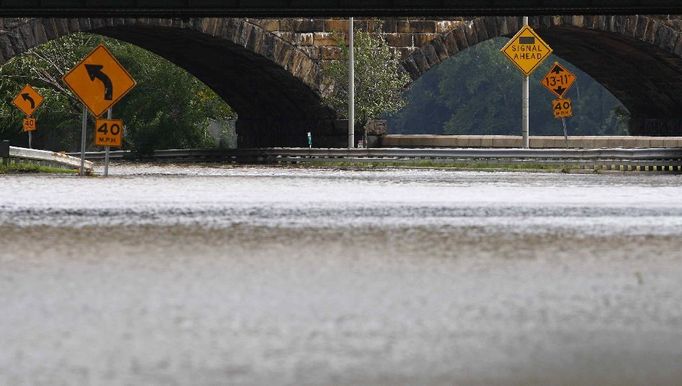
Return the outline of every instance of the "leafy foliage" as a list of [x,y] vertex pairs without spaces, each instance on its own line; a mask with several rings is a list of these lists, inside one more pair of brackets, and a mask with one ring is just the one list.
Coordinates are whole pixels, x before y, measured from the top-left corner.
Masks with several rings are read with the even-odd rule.
[[[384,39],[358,30],[355,34],[354,48],[355,64],[356,114],[356,125],[362,127],[370,120],[400,110],[405,104],[402,94],[403,90],[410,80],[409,76],[403,71],[398,58],[392,54],[388,45]],[[324,68],[325,76],[333,81],[332,91],[326,96],[325,101],[337,111],[340,116],[347,117],[348,85],[348,70],[349,50],[343,39],[339,39],[342,55],[340,60],[330,62]]]
[[[499,51],[506,39],[494,39],[479,44],[446,61],[427,73],[414,83],[406,94],[407,106],[389,121],[390,132],[399,133],[464,134],[478,134],[519,135],[521,123],[521,90],[522,74]],[[550,57],[533,74],[530,81],[531,107],[530,115],[531,135],[562,135],[562,125],[553,116],[550,103],[555,97],[540,84],[541,80],[555,61],[560,61],[579,77],[566,97],[573,100],[574,117],[567,120],[570,135],[627,135],[628,112],[617,99],[584,72],[556,57]]]
[[[42,148],[54,150],[76,150],[79,145],[82,107],[79,101],[61,81],[62,77],[86,55],[100,43],[105,44],[138,82],[138,86],[115,107],[114,117],[122,117],[127,125],[125,146],[139,151],[150,151],[156,148],[176,148],[209,146],[212,140],[206,130],[209,120],[220,120],[232,118],[236,115],[226,103],[204,84],[177,66],[145,50],[130,44],[92,34],[74,34],[47,43],[30,50],[25,54],[14,58],[0,68],[0,96],[7,102],[0,105],[0,136],[23,144],[25,136],[20,133],[22,114],[11,105],[11,101],[19,90],[27,83],[32,84],[46,98],[45,103],[36,113],[39,128],[35,141]],[[93,133],[88,129],[89,136]]]

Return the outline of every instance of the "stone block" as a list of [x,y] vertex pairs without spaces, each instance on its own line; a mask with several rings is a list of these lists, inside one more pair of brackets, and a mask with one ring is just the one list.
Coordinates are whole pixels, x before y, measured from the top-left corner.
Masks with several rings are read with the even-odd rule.
[[665,147],[665,139],[661,138],[653,138],[649,141],[650,143],[650,147],[660,148]]
[[265,30],[269,32],[279,31],[280,29],[280,20],[278,19],[261,19],[257,24],[259,25]]
[[463,29],[466,36],[466,39],[469,46],[472,46],[480,42],[478,38],[476,29],[473,22],[468,22]]
[[572,15],[571,18],[570,24],[576,27],[580,27],[580,28],[584,27],[585,23],[585,17],[582,15]]
[[480,147],[487,148],[491,148],[493,147],[494,139],[495,136],[491,135],[483,135],[485,136],[481,136],[481,140]]
[[497,29],[499,36],[507,36],[511,34],[512,33],[510,28],[509,27],[508,18],[506,17],[496,17]]
[[623,142],[621,138],[613,137],[608,137],[606,140],[606,147],[611,148],[615,148],[622,147]]
[[366,21],[366,31],[372,33],[383,33],[383,22],[382,20],[374,19],[370,19]]
[[388,45],[392,47],[414,47],[413,40],[413,35],[406,33],[391,33],[383,35]]
[[421,74],[421,72],[418,67],[413,57],[412,56],[408,56],[402,63],[403,67],[405,70],[409,75],[412,80],[414,80],[418,79]]
[[456,27],[460,22],[458,21],[442,20],[444,21],[437,21],[436,24],[436,33],[445,33],[450,31]]
[[307,18],[305,19],[281,19],[280,24],[280,29],[284,31],[296,32],[300,33],[311,32],[320,32],[324,31],[325,25],[325,19],[313,19]]
[[[50,41],[51,40],[55,39],[59,36],[56,27],[54,20],[55,19],[43,19],[42,21],[43,27],[44,25],[46,35]],[[1,43],[0,46],[2,46]]]
[[315,44],[314,33],[299,33],[294,35],[294,44],[300,46],[311,46]]
[[323,28],[323,32],[332,33],[347,32],[349,28],[349,21],[346,19],[328,19],[324,21]]
[[429,66],[424,54],[421,50],[416,50],[411,56],[416,64],[418,69],[419,69],[420,74],[422,74],[429,70]]
[[313,46],[307,46],[303,47],[299,47],[299,49],[303,51],[309,57],[314,60],[319,60],[320,58],[320,48]]
[[[70,18],[69,20],[68,18],[68,27],[69,31],[73,33],[81,31],[80,27],[79,20],[74,18]],[[111,18],[106,18],[107,24],[109,26],[113,25],[113,19]],[[26,26],[27,24],[23,25]]]
[[459,52],[459,48],[454,34],[454,31],[450,31],[450,32],[444,35],[442,39],[446,49],[447,49],[448,55],[452,56]]
[[434,67],[435,66],[442,62],[439,58],[433,45],[429,44],[425,46],[424,46],[422,50],[428,64],[428,68]]
[[469,45],[466,34],[465,29],[467,27],[461,27],[454,30],[453,31],[453,36],[456,42],[459,51],[461,51],[469,47]]
[[488,37],[491,38],[495,37],[500,36],[500,34],[498,30],[497,22],[497,18],[495,17],[488,17],[484,19],[484,22]]
[[[88,18],[79,18],[78,20],[80,27],[79,27],[81,31],[88,31],[92,28],[91,26],[90,19]],[[42,26],[42,23],[38,23],[41,24]]]
[[397,50],[400,56],[399,57],[404,59],[405,58],[406,58],[413,54],[413,53],[418,49],[414,47],[400,47],[402,48],[397,48]]
[[638,23],[636,28],[634,37],[639,40],[644,40],[646,35],[647,30],[650,23],[650,19],[643,17],[639,19],[638,18]]
[[410,22],[405,20],[398,20],[396,26],[396,32],[401,33],[410,33],[412,32],[410,28]]
[[440,62],[442,62],[448,59],[450,55],[445,44],[442,39],[441,36],[437,36],[430,44],[434,47],[436,54],[438,57]]
[[581,137],[573,137],[569,136],[570,146],[571,148],[582,149],[591,149],[595,148],[589,138],[580,136]]
[[295,41],[296,34],[292,32],[287,32],[277,31],[279,32],[274,32],[275,35],[285,41],[292,43]]
[[461,140],[461,144],[458,147],[480,148],[483,147],[483,137],[481,136],[460,136]]
[[492,147],[497,148],[510,148],[521,147],[522,143],[521,137],[515,136],[493,136],[493,143]]
[[624,25],[624,31],[623,33],[628,36],[634,36],[638,21],[638,16],[636,15],[631,15],[629,16],[622,16],[625,18]]
[[435,39],[439,37],[439,35],[434,33],[418,33],[413,35],[414,39],[414,46],[417,47],[424,47]]
[[646,148],[651,147],[651,144],[649,139],[645,137],[635,137],[631,143],[631,147],[634,148]]
[[313,35],[315,45],[320,47],[325,46],[337,46],[339,43],[338,39],[338,35],[328,32],[315,32]]
[[409,21],[409,32],[418,33],[436,33],[437,26],[436,28],[437,21]]
[[[67,20],[62,18],[57,18],[59,19],[54,19],[55,21],[55,25],[58,37],[59,36],[64,36],[68,34],[69,33]],[[100,21],[100,23],[98,27],[103,27],[102,19],[96,19]]]
[[478,38],[478,42],[482,42],[483,41],[488,40],[489,37],[485,22],[485,19],[481,18],[478,18],[473,20],[473,25],[476,31],[476,34]]
[[336,47],[326,46],[321,48],[320,49],[320,56],[322,60],[340,60],[342,57],[342,51],[340,47]]

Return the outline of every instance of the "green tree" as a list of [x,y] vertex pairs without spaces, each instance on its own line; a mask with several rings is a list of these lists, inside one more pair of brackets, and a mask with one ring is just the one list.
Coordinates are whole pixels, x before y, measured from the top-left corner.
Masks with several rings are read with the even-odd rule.
[[61,81],[64,74],[100,43],[105,44],[138,82],[138,86],[115,107],[114,116],[123,118],[127,128],[125,147],[141,151],[150,151],[156,148],[202,147],[211,145],[212,140],[207,134],[208,121],[232,118],[236,116],[230,107],[208,87],[180,68],[150,52],[133,45],[97,35],[79,33],[67,36],[47,43],[32,49],[23,55],[14,58],[0,68],[0,96],[7,102],[0,107],[0,136],[22,142],[23,138],[20,132],[22,115],[9,103],[24,84],[29,83],[36,87],[46,98],[45,104],[36,112],[39,126],[37,141],[44,148],[55,150],[76,150],[79,145],[82,106],[79,101]]
[[[356,115],[355,125],[364,128],[368,121],[399,110],[406,104],[401,93],[410,80],[408,74],[403,70],[397,57],[391,51],[389,46],[383,38],[366,32],[358,31],[355,34],[354,48],[355,64]],[[324,66],[324,74],[332,83],[329,94],[325,96],[325,101],[338,112],[340,116],[347,117],[348,85],[348,70],[349,50],[343,39],[339,38],[342,55],[340,60],[331,61]]]
[[[406,93],[407,104],[400,112],[392,117],[389,123],[390,131],[396,133],[470,134],[519,135],[521,122],[521,88],[522,74],[498,51],[507,40],[501,38],[487,41],[466,50],[429,71],[416,81]],[[553,55],[546,60],[540,68],[535,71],[531,78],[530,122],[532,135],[562,135],[561,121],[554,120],[550,102],[555,98],[539,83],[554,61],[560,61],[578,76],[578,80],[566,96],[573,100],[574,117],[567,120],[570,135],[627,135],[628,112],[619,101],[586,73]]]

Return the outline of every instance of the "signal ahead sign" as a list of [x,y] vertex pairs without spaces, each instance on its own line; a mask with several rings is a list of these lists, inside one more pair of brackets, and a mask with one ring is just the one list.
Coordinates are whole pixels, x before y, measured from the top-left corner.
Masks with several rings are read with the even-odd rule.
[[33,87],[27,84],[19,93],[14,99],[12,103],[27,116],[30,117],[38,108],[44,101],[44,97],[37,92]]
[[563,98],[566,93],[572,86],[577,79],[576,75],[557,62],[555,62],[548,74],[543,78],[542,83],[544,86],[558,97]]
[[524,26],[501,50],[508,59],[513,62],[522,73],[526,76],[530,76],[539,65],[550,56],[553,51],[549,45],[543,41],[537,33],[529,26]]
[[104,45],[99,45],[66,75],[62,78],[68,86],[97,118],[113,106],[131,90],[135,87],[136,82],[126,70]]

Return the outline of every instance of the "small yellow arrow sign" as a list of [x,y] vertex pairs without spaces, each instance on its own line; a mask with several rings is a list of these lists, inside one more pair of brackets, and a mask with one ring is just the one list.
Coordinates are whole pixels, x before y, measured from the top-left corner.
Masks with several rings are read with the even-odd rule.
[[12,103],[27,116],[30,117],[38,108],[44,101],[44,97],[37,92],[32,86],[27,84],[18,94],[14,99]]

